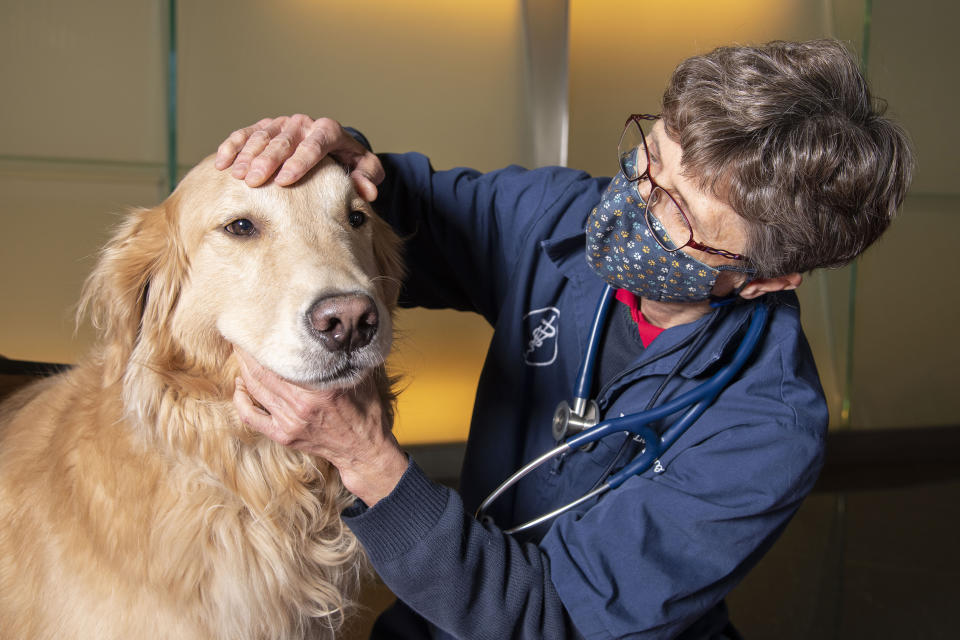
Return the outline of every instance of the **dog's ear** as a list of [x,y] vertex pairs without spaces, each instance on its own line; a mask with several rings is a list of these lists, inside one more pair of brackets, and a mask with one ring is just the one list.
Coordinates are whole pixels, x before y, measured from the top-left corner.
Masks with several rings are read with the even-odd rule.
[[377,215],[373,215],[372,219],[375,225],[373,232],[373,249],[374,257],[380,278],[378,280],[383,298],[389,305],[391,309],[395,308],[405,274],[405,269],[402,254],[402,242],[390,226]]
[[97,264],[85,283],[78,312],[78,320],[88,314],[107,353],[108,364],[116,375],[121,375],[132,350],[143,332],[165,325],[178,299],[186,263],[171,216],[169,200],[155,208],[135,210],[128,215],[101,252]]

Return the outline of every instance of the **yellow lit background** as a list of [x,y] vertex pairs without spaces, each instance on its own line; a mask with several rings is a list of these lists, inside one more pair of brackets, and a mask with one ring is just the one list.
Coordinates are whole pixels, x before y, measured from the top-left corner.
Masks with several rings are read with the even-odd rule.
[[[334,117],[365,132],[377,151],[422,150],[441,168],[465,164],[485,171],[511,163],[531,165],[533,152],[521,0],[353,0],[208,0],[178,3],[178,162],[185,169],[212,151],[230,131],[267,115],[301,112]],[[88,329],[73,337],[72,308],[95,253],[125,208],[155,204],[164,197],[166,28],[167,0],[92,0],[88,2],[5,0],[0,35],[0,80],[4,95],[0,125],[0,188],[3,223],[0,354],[19,359],[71,362],[90,344]],[[865,427],[952,424],[960,408],[955,367],[960,349],[950,337],[960,318],[948,276],[956,275],[954,239],[960,236],[956,174],[957,129],[948,106],[958,102],[956,85],[944,71],[960,9],[947,2],[874,1],[869,77],[912,133],[920,155],[920,171],[902,219],[885,239],[861,260],[854,330],[853,424]],[[684,1],[571,0],[569,7],[569,165],[602,175],[613,171],[613,147],[628,112],[656,111],[663,87],[678,60],[721,44],[836,36],[861,51],[864,7],[862,0]],[[403,312],[393,368],[406,376],[396,429],[403,443],[458,441],[466,435],[476,381],[491,330],[481,318],[461,312]],[[835,419],[845,392],[849,279],[845,271],[813,274],[801,289],[807,327]]]

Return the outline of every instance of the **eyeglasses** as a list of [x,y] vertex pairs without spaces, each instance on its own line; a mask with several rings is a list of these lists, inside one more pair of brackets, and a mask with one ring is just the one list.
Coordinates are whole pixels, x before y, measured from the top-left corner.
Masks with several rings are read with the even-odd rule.
[[646,114],[632,114],[627,121],[618,146],[618,161],[622,172],[628,182],[633,182],[639,196],[646,203],[645,220],[648,228],[658,243],[667,251],[673,252],[688,246],[698,250],[736,260],[745,260],[743,255],[707,246],[694,240],[691,224],[680,206],[668,192],[656,184],[650,173],[650,159],[644,128],[648,129],[661,116]]

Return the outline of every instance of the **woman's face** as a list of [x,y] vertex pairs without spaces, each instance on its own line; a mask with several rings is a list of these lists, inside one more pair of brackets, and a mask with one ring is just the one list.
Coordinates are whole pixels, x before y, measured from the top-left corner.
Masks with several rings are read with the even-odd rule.
[[[746,225],[742,218],[726,203],[710,192],[699,188],[695,181],[681,172],[682,151],[680,145],[666,134],[662,120],[658,120],[652,128],[648,140],[648,147],[650,159],[650,171],[656,184],[668,192],[680,206],[688,219],[693,232],[693,237],[697,242],[712,247],[718,247],[733,253],[746,254]],[[730,264],[737,265],[737,261],[701,251],[688,246],[681,250],[711,266]]]
[[[650,160],[650,171],[656,184],[668,192],[681,207],[691,226],[694,239],[701,244],[739,254],[745,254],[747,237],[746,223],[729,204],[717,198],[714,194],[699,187],[695,181],[681,172],[682,151],[680,145],[667,135],[662,120],[658,120],[652,128],[647,141]],[[722,271],[713,289],[713,294],[719,296],[727,295],[746,280],[747,276],[738,272]],[[742,266],[742,262],[698,250],[688,246],[680,250],[710,266],[731,265]]]

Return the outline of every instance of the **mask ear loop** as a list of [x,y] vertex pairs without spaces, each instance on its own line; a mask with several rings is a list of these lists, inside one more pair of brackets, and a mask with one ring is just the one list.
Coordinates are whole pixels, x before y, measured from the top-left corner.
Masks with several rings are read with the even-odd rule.
[[756,270],[749,267],[740,267],[733,265],[722,265],[715,268],[719,271],[731,271],[744,274],[748,276],[741,285],[737,286],[730,294],[721,297],[715,296],[710,296],[710,307],[717,308],[729,305],[738,301],[741,293],[752,280],[752,276],[756,275]]

